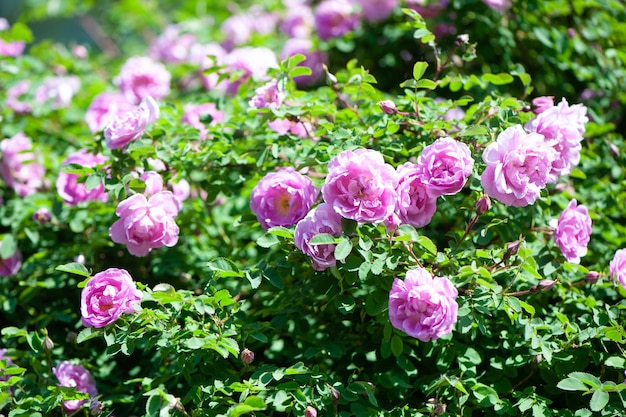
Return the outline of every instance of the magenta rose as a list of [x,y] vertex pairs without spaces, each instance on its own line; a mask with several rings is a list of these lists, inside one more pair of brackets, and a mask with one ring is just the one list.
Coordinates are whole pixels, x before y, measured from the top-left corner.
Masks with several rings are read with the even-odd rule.
[[308,177],[301,174],[291,167],[287,167],[276,172],[269,173],[262,178],[252,191],[250,199],[251,210],[255,213],[259,222],[265,230],[275,226],[289,227],[294,225],[306,215],[317,199],[319,192]]
[[401,223],[408,224],[418,228],[428,225],[437,209],[436,202],[437,197],[431,196],[428,192],[428,185],[423,181],[420,167],[416,164],[408,162],[397,168],[399,181],[397,189],[397,199],[395,212]]
[[323,40],[340,37],[354,30],[359,25],[359,16],[357,11],[350,1],[346,0],[324,0],[315,8],[314,17],[315,24],[319,38]]
[[334,254],[335,244],[328,244],[312,245],[308,242],[315,236],[322,233],[330,234],[334,236],[339,236],[342,232],[342,218],[333,210],[331,206],[325,203],[322,203],[313,209],[301,220],[297,224],[294,233],[294,240],[295,246],[312,259],[312,265],[315,270],[321,271],[336,265],[336,260]]
[[398,175],[391,165],[385,163],[383,156],[377,151],[366,149],[344,151],[331,160],[327,167],[329,171],[322,189],[324,201],[332,206],[335,211],[343,217],[361,222],[378,223],[385,221],[394,211],[397,199]]
[[116,209],[116,213],[120,218],[109,228],[109,235],[114,242],[127,245],[128,251],[134,256],[145,256],[153,249],[165,246],[172,247],[178,242],[179,229],[174,219],[180,210],[180,203],[173,193],[166,191],[162,191],[150,196],[148,200],[144,194],[136,194],[121,202]]
[[94,97],[85,114],[85,119],[91,132],[95,133],[103,130],[114,117],[122,115],[133,110],[135,106],[129,102],[124,95],[118,92],[105,92]]
[[611,278],[615,281],[619,283],[622,287],[626,288],[626,248],[616,251],[613,259],[609,262],[609,273]]
[[[60,172],[57,178],[56,185],[57,191],[60,197],[69,205],[76,205],[81,202],[88,201],[99,201],[106,202],[108,197],[104,189],[104,185],[100,184],[91,190],[87,190],[86,185],[78,182],[79,175],[64,172]],[[101,155],[94,155],[83,149],[70,155],[63,161],[62,165],[77,164],[86,167],[94,167],[105,162],[107,158]]]
[[81,293],[81,309],[82,321],[85,326],[99,328],[104,327],[116,321],[122,314],[136,312],[135,307],[139,305],[141,298],[141,291],[137,289],[135,283],[130,275],[126,270],[114,268],[110,268],[96,274],[88,281]]
[[428,271],[423,268],[417,268],[407,271],[404,281],[397,278],[393,282],[389,297],[389,315],[392,326],[424,342],[437,339],[453,331],[457,319],[458,307],[456,300],[458,291],[447,277],[432,277]]
[[426,184],[426,189],[430,196],[435,197],[456,194],[462,189],[472,172],[474,161],[471,156],[470,149],[463,143],[448,137],[438,139],[433,143],[425,147],[418,159],[417,163],[422,181]]
[[485,191],[490,197],[498,200],[507,205],[519,207],[534,203],[548,182],[552,164],[557,157],[556,150],[547,144],[542,135],[537,133],[526,133],[520,124],[508,128],[499,134],[496,141],[487,146],[482,155],[483,160],[487,165],[481,176],[481,180]]
[[114,117],[104,128],[104,135],[106,144],[110,149],[122,148],[137,139],[141,138],[148,124],[157,120],[159,116],[159,106],[152,97],[148,96],[141,101],[140,105],[136,107],[132,110]]
[[18,195],[22,197],[33,194],[43,186],[44,168],[38,161],[37,155],[33,151],[31,140],[21,132],[12,137],[0,141],[0,175],[7,185],[12,188]]
[[[73,387],[76,391],[86,393],[92,398],[98,395],[94,379],[87,369],[80,365],[76,365],[68,361],[63,361],[56,364],[52,371],[59,381],[58,386],[67,387]],[[63,409],[68,414],[74,414],[78,409],[89,400],[84,400],[68,400],[63,402]]]
[[568,175],[580,160],[581,143],[588,119],[586,115],[587,110],[585,106],[581,104],[569,106],[566,100],[562,99],[561,103],[555,106],[550,107],[536,116],[534,119],[525,124],[526,131],[535,132],[544,136],[547,143],[554,148],[557,153],[557,156],[551,167],[549,183],[557,182],[560,175]]
[[566,208],[561,214],[558,220],[551,223],[554,228],[554,238],[557,245],[568,262],[577,264],[580,263],[580,258],[584,256],[587,252],[587,245],[590,239],[592,222],[587,209],[584,205],[578,205],[576,200],[572,199]]
[[387,19],[400,4],[399,0],[358,0],[364,19],[369,22],[379,22]]

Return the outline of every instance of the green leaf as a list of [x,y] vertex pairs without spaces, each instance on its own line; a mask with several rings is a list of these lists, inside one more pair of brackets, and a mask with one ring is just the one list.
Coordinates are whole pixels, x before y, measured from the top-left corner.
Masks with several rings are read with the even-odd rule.
[[461,137],[470,136],[486,135],[488,133],[488,129],[484,126],[476,125],[472,126],[469,126],[461,131],[461,132],[457,135]]
[[491,83],[495,85],[502,85],[511,83],[514,81],[514,77],[507,73],[491,74],[487,73],[482,75],[482,80]]
[[402,338],[397,335],[394,335],[391,340],[391,350],[393,354],[393,355],[397,357],[401,355],[403,351],[403,343]]
[[97,337],[101,332],[91,327],[87,327],[80,331],[78,335],[77,336],[76,343],[79,344],[90,339]]
[[2,245],[0,249],[0,257],[3,259],[7,259],[11,257],[15,252],[17,248],[17,243],[13,235],[7,233],[2,240]]
[[296,67],[295,67],[289,71],[289,78],[294,78],[300,76],[308,76],[312,74],[312,72],[311,68],[304,66],[298,66]]
[[342,261],[351,253],[353,246],[350,240],[344,237],[340,241],[335,248],[334,254],[336,259],[340,261]]
[[596,390],[593,394],[590,401],[590,409],[593,411],[600,411],[608,404],[609,398],[609,393],[601,390]]
[[423,75],[428,67],[428,63],[426,62],[419,61],[414,64],[413,71],[413,76],[415,80],[420,80]]
[[331,244],[335,244],[337,243],[337,239],[333,236],[329,234],[325,233],[321,233],[314,236],[309,240],[309,244],[312,245]]
[[424,236],[419,236],[417,239],[417,243],[424,248],[429,252],[434,255],[438,254],[437,253],[437,248],[435,244],[428,237]]
[[482,406],[492,406],[497,403],[499,398],[497,392],[492,387],[485,385],[481,383],[478,383],[472,387],[472,392]]
[[431,80],[427,79],[421,79],[415,84],[415,88],[422,89],[427,89],[432,90],[436,88],[437,87],[437,83]]
[[101,175],[93,174],[95,175],[90,175],[87,179],[85,183],[85,187],[88,191],[94,189],[100,185],[103,184]]
[[605,364],[607,366],[619,369],[626,369],[626,358],[621,356],[613,356],[606,359]]
[[276,235],[268,233],[265,233],[256,240],[257,245],[258,245],[264,248],[268,248],[277,244],[281,242],[280,241],[279,239]]
[[76,262],[72,262],[63,265],[57,266],[54,270],[70,273],[88,278],[91,277],[90,273],[84,265]]
[[220,257],[208,262],[207,265],[211,270],[215,272],[218,277],[243,277],[244,273],[240,271],[234,262],[224,257]]

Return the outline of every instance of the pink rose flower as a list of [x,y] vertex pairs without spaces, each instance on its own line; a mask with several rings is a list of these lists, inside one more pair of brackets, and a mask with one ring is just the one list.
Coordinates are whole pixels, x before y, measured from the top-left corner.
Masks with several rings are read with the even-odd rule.
[[592,222],[587,209],[584,205],[578,205],[576,200],[572,199],[557,221],[551,224],[554,228],[554,238],[557,245],[568,262],[577,264],[580,263],[580,258],[584,256],[587,252],[587,245],[590,239]]
[[141,174],[140,178],[146,186],[143,193],[147,198],[159,192],[163,191],[163,180],[162,176],[158,173],[154,171],[147,171]]
[[441,0],[437,1],[425,0],[405,0],[407,7],[415,10],[425,19],[433,19],[440,15],[442,11],[446,9],[450,0]]
[[280,23],[280,30],[290,38],[308,38],[311,34],[314,23],[314,17],[312,9],[309,5],[302,3],[297,3],[288,6],[285,15]]
[[225,19],[220,28],[221,33],[224,35],[224,40],[223,45],[225,49],[230,50],[236,46],[242,45],[248,42],[252,36],[253,32],[254,20],[252,16],[245,13],[234,14]]
[[438,197],[442,195],[452,195],[457,193],[462,189],[472,172],[474,161],[471,156],[469,148],[463,143],[448,137],[438,139],[433,143],[425,147],[418,159],[417,164],[419,168],[422,181],[426,184],[426,189],[430,196],[434,197]]
[[331,206],[325,203],[321,203],[310,211],[304,218],[297,223],[294,233],[294,243],[296,247],[312,259],[312,265],[315,270],[322,271],[328,268],[336,265],[336,259],[334,255],[335,244],[328,244],[312,245],[308,242],[315,236],[322,233],[326,233],[335,236],[341,235],[342,231],[342,218],[333,210]]
[[429,194],[427,184],[422,180],[421,169],[417,164],[407,162],[397,168],[397,175],[399,179],[397,190],[397,199],[395,212],[401,223],[408,224],[418,228],[423,227],[429,224],[437,208],[436,204],[437,198]]
[[16,114],[27,114],[32,112],[32,105],[27,102],[19,100],[21,97],[29,91],[31,83],[27,80],[22,80],[17,83],[9,88],[8,88],[7,92],[6,105],[13,110]]
[[136,104],[149,96],[155,99],[160,99],[166,97],[170,91],[170,85],[171,75],[163,64],[148,57],[131,57],[125,62],[120,71],[119,75],[115,80],[121,91],[129,102]]
[[[83,392],[89,394],[92,398],[98,395],[94,378],[92,376],[87,369],[80,365],[76,365],[66,361],[58,362],[52,371],[59,381],[58,386],[75,388],[79,392]],[[72,414],[76,411],[89,400],[68,400],[63,402],[63,409],[68,414]]]
[[276,172],[269,173],[262,178],[252,191],[250,199],[251,210],[255,213],[259,222],[265,230],[275,226],[289,227],[294,225],[306,215],[317,199],[319,192],[308,177],[301,174],[291,167],[287,167]]
[[226,94],[232,95],[236,94],[241,84],[250,78],[257,80],[262,80],[266,79],[266,73],[271,68],[278,68],[278,62],[275,53],[270,49],[263,47],[241,47],[233,50],[224,57],[224,61],[227,73],[241,73],[241,76],[235,80],[225,80],[220,84],[225,90]]
[[393,282],[389,297],[389,315],[391,323],[394,327],[423,342],[434,340],[453,331],[457,320],[458,306],[456,299],[458,292],[450,280],[444,277],[433,277],[423,268],[416,268],[407,271],[404,281],[397,278]]
[[191,191],[191,187],[188,181],[183,178],[174,183],[171,179],[168,183],[173,193],[178,200],[181,204],[190,197]]
[[[15,275],[19,270],[22,264],[22,256],[20,251],[16,247],[16,249],[12,255],[5,259],[0,258],[0,276],[5,277],[9,277]],[[2,246],[2,242],[0,239],[0,249]]]
[[94,97],[85,114],[85,119],[91,132],[95,133],[103,130],[110,121],[114,118],[122,115],[133,110],[135,106],[129,102],[124,95],[118,92],[105,92]]
[[484,0],[485,4],[486,4],[493,9],[494,9],[500,12],[504,12],[510,8],[511,6],[511,0]]
[[337,213],[346,218],[360,222],[379,223],[385,221],[394,211],[396,204],[397,196],[396,191],[399,179],[397,174],[393,167],[385,162],[383,156],[377,151],[366,149],[358,149],[354,151],[344,151],[331,160],[327,167],[329,171],[322,189],[324,201],[332,206]]
[[79,92],[80,86],[80,79],[76,76],[65,76],[61,77],[47,77],[44,81],[35,91],[35,101],[41,104],[45,104],[47,103],[54,109],[64,108],[69,106],[75,93]]
[[[22,55],[25,48],[26,43],[21,41],[6,41],[0,38],[0,56],[15,57]],[[5,18],[0,17],[0,32],[9,29],[10,26],[8,22]]]
[[307,122],[297,121],[293,121],[286,119],[275,119],[275,120],[267,122],[269,128],[280,135],[285,135],[289,133],[293,134],[301,138],[309,138],[313,133],[314,129],[312,125]]
[[499,134],[496,142],[487,146],[483,153],[482,158],[487,165],[481,176],[481,180],[485,191],[489,196],[498,200],[507,205],[520,207],[534,203],[549,180],[549,174],[552,168],[552,164],[557,156],[556,151],[546,142],[541,134],[535,133],[526,133],[519,124],[508,128]]
[[179,63],[187,61],[191,47],[196,41],[196,36],[189,33],[181,34],[178,26],[174,25],[168,25],[159,36],[150,43],[149,50],[149,56],[154,59],[169,63]]
[[110,268],[96,274],[90,279],[87,282],[81,293],[81,314],[83,324],[88,327],[92,327],[101,328],[113,323],[123,314],[136,312],[135,307],[139,305],[142,295],[141,291],[137,289],[136,285],[129,273],[125,269]]
[[355,7],[347,0],[323,0],[316,8],[314,14],[314,18],[318,36],[322,40],[326,40],[340,37],[354,30],[359,25],[359,16]]
[[358,0],[364,19],[369,22],[379,22],[387,19],[400,4],[399,0]]
[[19,196],[23,197],[34,193],[43,186],[44,168],[37,160],[37,156],[33,151],[30,139],[21,132],[12,137],[0,141],[0,151],[1,155],[0,164],[0,175],[7,185],[12,188]]
[[276,79],[272,79],[264,85],[255,90],[255,94],[248,102],[249,106],[257,109],[264,108],[275,109],[279,108],[285,98],[285,92],[279,87]]
[[189,60],[199,66],[202,83],[205,89],[210,90],[215,89],[218,84],[218,80],[220,75],[218,71],[206,74],[204,74],[204,71],[215,67],[221,67],[224,63],[225,57],[227,53],[222,46],[216,43],[209,43],[207,44],[195,44],[191,47]]
[[301,62],[298,66],[307,67],[311,69],[311,75],[305,75],[297,76],[293,78],[296,83],[299,87],[308,86],[316,83],[320,81],[324,74],[324,66],[328,61],[327,55],[323,52],[314,48],[313,42],[307,38],[291,38],[285,42],[282,52],[282,59],[286,59],[293,55],[300,54],[305,55],[305,60]]
[[[208,134],[207,124],[211,126],[215,126],[224,121],[224,112],[217,109],[215,103],[205,103],[197,105],[195,104],[189,103],[184,105],[183,110],[184,110],[184,114],[182,118],[182,122],[194,127],[199,130],[201,139],[206,139]],[[211,119],[205,122],[201,119]]]
[[557,182],[559,175],[568,175],[575,166],[579,163],[580,159],[581,143],[588,119],[586,115],[587,110],[585,106],[581,104],[570,106],[564,98],[557,106],[550,107],[538,115],[532,120],[525,124],[526,131],[535,132],[544,136],[547,143],[555,149],[557,153],[557,157],[553,163],[549,181],[550,183]]
[[147,125],[157,120],[159,116],[159,106],[152,97],[148,96],[141,101],[140,105],[136,107],[132,110],[117,116],[113,117],[104,129],[104,134],[106,145],[112,149],[123,148],[131,142],[141,138]]
[[116,209],[116,213],[120,218],[109,228],[109,235],[114,242],[127,245],[128,251],[135,256],[145,256],[153,249],[165,246],[172,247],[178,242],[179,229],[174,220],[180,209],[180,203],[173,193],[165,190],[152,195],[148,200],[144,194],[136,194],[121,202]]
[[609,274],[611,278],[622,286],[622,287],[626,288],[626,248],[615,251],[614,258],[610,261],[609,266]]
[[[70,205],[76,205],[81,202],[88,201],[98,201],[107,202],[108,196],[104,189],[104,185],[101,184],[91,190],[87,190],[85,183],[78,183],[79,175],[64,172],[60,172],[57,178],[56,185],[57,192],[64,202]],[[107,161],[107,158],[101,155],[94,155],[83,149],[68,156],[62,163],[62,165],[74,164],[78,164],[84,167],[94,167]]]

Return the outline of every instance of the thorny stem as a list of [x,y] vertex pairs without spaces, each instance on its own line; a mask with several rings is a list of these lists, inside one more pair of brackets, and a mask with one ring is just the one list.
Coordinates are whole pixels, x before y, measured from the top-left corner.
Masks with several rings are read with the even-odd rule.
[[418,257],[415,254],[412,249],[412,245],[406,242],[402,242],[405,247],[414,260],[415,260],[419,267],[423,268],[423,266],[420,261]]
[[470,221],[467,226],[463,236],[461,238],[457,243],[454,249],[454,251],[456,251],[465,239],[471,232],[472,227],[475,225],[479,217],[479,215],[475,215]]

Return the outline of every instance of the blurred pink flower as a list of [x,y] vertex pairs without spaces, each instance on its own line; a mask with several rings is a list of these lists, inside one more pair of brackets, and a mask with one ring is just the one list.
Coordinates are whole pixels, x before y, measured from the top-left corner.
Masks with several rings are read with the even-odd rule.
[[53,109],[64,108],[70,105],[74,94],[78,92],[80,88],[80,79],[76,76],[63,76],[61,77],[47,77],[44,81],[35,91],[35,101],[41,104],[49,104]]
[[356,29],[359,23],[359,16],[357,10],[349,0],[323,0],[316,8],[314,12],[314,19],[318,37],[322,40],[328,40],[332,38],[340,37]]
[[511,6],[511,0],[484,0],[485,4],[486,4],[493,9],[494,9],[500,12],[504,12],[510,8]]
[[[0,56],[15,57],[22,55],[25,48],[26,43],[21,41],[6,41],[0,38]],[[9,29],[10,26],[8,22],[5,18],[0,17],[0,32]]]
[[[206,125],[215,126],[224,121],[224,112],[217,109],[215,103],[209,103],[197,104],[189,103],[184,105],[183,110],[184,110],[184,114],[182,118],[182,122],[194,127],[200,131],[200,139],[206,139],[208,132]],[[205,119],[210,119],[211,120],[202,121]]]
[[238,78],[225,80],[220,83],[220,87],[224,88],[227,94],[232,95],[236,94],[241,84],[251,77],[255,80],[260,81],[267,79],[266,74],[270,68],[278,68],[278,62],[276,56],[272,50],[264,47],[240,47],[233,50],[224,57],[224,63],[226,66],[226,72],[230,74],[239,74]]
[[179,63],[188,61],[191,46],[196,42],[196,36],[189,33],[180,34],[180,28],[176,25],[168,25],[158,37],[152,40],[149,47],[149,56],[154,59],[169,63]]
[[287,59],[287,58],[297,54],[301,54],[305,56],[305,60],[297,65],[299,66],[307,67],[311,69],[311,74],[298,76],[293,78],[297,85],[301,87],[311,85],[319,81],[324,76],[324,65],[329,61],[325,53],[319,50],[314,49],[313,42],[307,38],[291,38],[284,44],[282,52],[282,59]]
[[314,24],[314,16],[311,8],[308,4],[298,3],[297,4],[289,5],[283,18],[280,23],[280,30],[291,38],[307,38],[311,35]]
[[31,83],[27,80],[22,80],[17,83],[9,88],[8,88],[7,92],[6,105],[13,110],[16,114],[26,114],[31,113],[33,109],[31,104],[27,102],[18,100],[19,98],[26,94],[29,91]]
[[[20,251],[16,248],[12,255],[5,259],[0,259],[0,276],[5,277],[9,277],[15,275],[19,270],[22,264],[22,256]],[[0,249],[2,246],[2,242],[0,239]]]
[[[99,201],[106,202],[108,198],[107,194],[102,183],[88,191],[84,182],[78,182],[79,175],[60,171],[57,179],[56,188],[59,195],[68,205],[76,205],[81,202],[88,201]],[[77,164],[86,167],[92,168],[107,161],[107,158],[101,155],[95,155],[90,153],[84,149],[69,155],[62,163],[62,165]]]
[[[67,387],[73,387],[77,391],[87,393],[90,397],[94,397],[98,395],[94,379],[87,369],[80,365],[76,365],[68,361],[63,361],[56,364],[52,371],[58,380],[58,386]],[[89,400],[68,400],[63,402],[63,409],[68,414],[72,414],[75,412]]]
[[30,139],[21,132],[12,137],[0,141],[0,151],[1,155],[0,164],[0,175],[7,185],[12,188],[19,196],[23,197],[34,193],[43,186],[44,175],[45,171],[43,166],[37,160],[37,155],[33,150]]
[[364,19],[369,22],[379,22],[388,18],[400,5],[399,0],[358,0]]
[[275,109],[279,108],[285,98],[285,93],[279,87],[276,79],[273,79],[255,90],[255,94],[248,102],[249,106],[257,109],[264,108]]
[[163,64],[148,57],[130,57],[123,65],[118,76],[115,80],[121,91],[129,102],[136,104],[148,96],[150,96],[155,99],[160,99],[166,97],[170,91],[170,85],[171,75]]
[[136,107],[133,104],[129,102],[123,94],[118,92],[104,92],[94,97],[85,114],[85,119],[91,132],[94,133],[101,131],[114,117],[119,116],[132,110]]
[[313,127],[310,123],[306,122],[298,121],[293,121],[286,119],[276,119],[272,121],[268,121],[268,127],[275,132],[280,135],[285,135],[289,133],[293,134],[301,138],[309,138],[313,131]]

